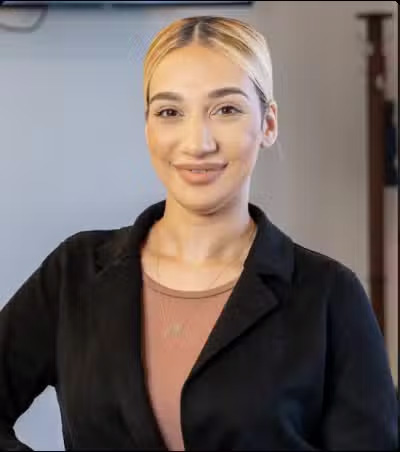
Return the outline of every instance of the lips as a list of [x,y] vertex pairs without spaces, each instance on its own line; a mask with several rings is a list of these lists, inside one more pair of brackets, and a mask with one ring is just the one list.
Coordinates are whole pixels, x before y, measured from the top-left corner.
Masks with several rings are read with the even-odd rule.
[[191,164],[184,164],[174,165],[178,173],[185,182],[194,185],[204,185],[209,184],[216,181],[221,175],[224,171],[227,165],[214,163],[213,164],[208,164],[195,165]]
[[198,174],[202,174],[214,171],[220,171],[216,169],[212,169],[208,168],[206,169],[185,169],[186,171],[190,171],[192,173]]
[[213,163],[209,162],[211,163],[195,164],[186,163],[178,164],[174,165],[177,169],[193,171],[194,172],[217,171],[225,168],[226,164],[218,163]]

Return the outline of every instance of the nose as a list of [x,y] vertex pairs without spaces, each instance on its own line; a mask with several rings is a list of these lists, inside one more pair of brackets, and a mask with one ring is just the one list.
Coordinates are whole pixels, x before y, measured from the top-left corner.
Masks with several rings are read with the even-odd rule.
[[183,132],[182,147],[183,153],[191,157],[201,158],[203,156],[215,152],[217,148],[215,140],[213,136],[211,128],[206,119],[198,117],[193,117],[188,120],[184,126]]

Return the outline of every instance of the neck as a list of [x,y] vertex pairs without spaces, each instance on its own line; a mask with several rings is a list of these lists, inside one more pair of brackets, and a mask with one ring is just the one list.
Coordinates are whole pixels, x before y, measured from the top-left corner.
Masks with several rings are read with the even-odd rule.
[[238,202],[233,202],[228,206],[213,212],[201,213],[185,208],[171,198],[167,198],[163,218],[155,224],[157,252],[161,255],[193,265],[202,265],[226,262],[239,255],[250,242],[251,234],[254,230],[255,225],[249,214],[248,207],[248,198]]

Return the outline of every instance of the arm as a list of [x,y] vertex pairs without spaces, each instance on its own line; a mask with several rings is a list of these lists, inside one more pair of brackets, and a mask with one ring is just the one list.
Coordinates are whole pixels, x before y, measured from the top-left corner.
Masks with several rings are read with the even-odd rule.
[[398,410],[395,390],[388,362],[384,341],[373,311],[363,287],[353,272],[346,268],[340,268],[336,273],[336,277],[332,288],[329,307],[328,346],[326,400],[326,407],[323,425],[323,442],[324,450],[398,450]]
[[50,384],[55,384],[55,363],[58,291],[60,275],[60,246],[45,259],[41,265],[22,285],[0,312],[0,450],[32,450],[16,438],[14,431],[14,424],[21,414],[27,410],[35,398]]

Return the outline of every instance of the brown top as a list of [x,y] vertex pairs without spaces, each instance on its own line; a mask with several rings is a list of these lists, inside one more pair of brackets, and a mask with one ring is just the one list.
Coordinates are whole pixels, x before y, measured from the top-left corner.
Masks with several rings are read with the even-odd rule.
[[143,314],[144,336],[144,353],[147,376],[147,384],[154,413],[165,441],[169,450],[180,451],[185,450],[182,437],[180,415],[180,401],[181,389],[234,287],[237,279],[215,288],[202,291],[178,291],[159,284],[148,275],[143,272]]

